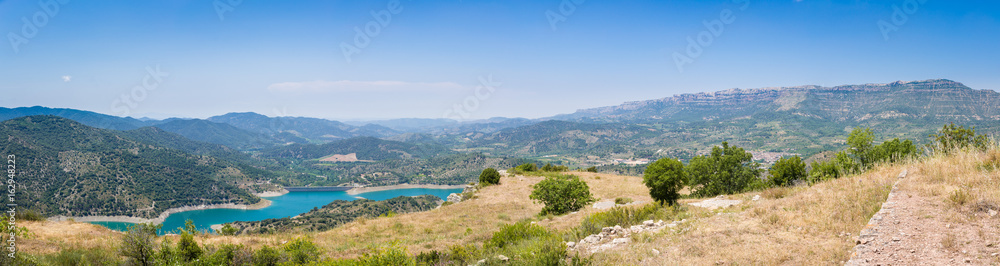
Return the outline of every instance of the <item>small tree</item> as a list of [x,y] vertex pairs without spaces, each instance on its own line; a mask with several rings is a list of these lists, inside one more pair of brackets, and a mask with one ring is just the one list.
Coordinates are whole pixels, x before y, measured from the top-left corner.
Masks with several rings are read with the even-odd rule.
[[252,265],[256,265],[271,266],[278,265],[282,259],[281,255],[278,250],[271,248],[267,246],[264,246],[257,250],[254,254],[252,258]]
[[154,248],[153,241],[156,237],[156,231],[161,227],[146,223],[142,223],[129,227],[125,235],[122,239],[122,243],[119,249],[122,256],[128,257],[133,264],[146,266],[154,264],[156,252]]
[[[235,235],[238,230],[229,223],[225,223],[221,229],[219,233],[226,236],[231,236]],[[314,212],[316,208],[314,206]]]
[[501,176],[497,170],[493,168],[485,168],[481,173],[479,177],[479,182],[482,184],[491,185],[495,184],[499,184]]
[[770,176],[768,181],[775,186],[784,186],[791,185],[796,180],[805,180],[807,176],[805,164],[798,155],[779,159],[770,169],[769,172]]
[[756,182],[760,182],[758,178],[761,172],[757,163],[753,162],[752,155],[741,148],[733,146],[729,146],[727,142],[723,142],[722,147],[714,146],[710,155],[698,156],[692,159],[686,168],[691,185],[695,188],[694,195],[703,196],[713,196],[723,194],[730,194],[743,192],[749,189]]
[[594,201],[587,184],[574,175],[561,175],[557,176],[550,176],[533,186],[534,189],[529,198],[545,204],[545,206],[542,210],[541,214],[553,214],[557,215],[581,209],[586,205]]
[[203,251],[194,239],[193,236],[197,231],[195,226],[192,220],[186,220],[184,228],[180,228],[182,232],[180,239],[178,243],[177,252],[181,259],[188,261],[192,261],[196,259],[202,255]]
[[975,127],[970,128],[966,128],[963,126],[957,126],[953,123],[948,125],[944,125],[942,129],[936,134],[931,134],[930,137],[933,138],[934,144],[931,148],[937,151],[948,153],[955,149],[972,148],[983,150],[987,149],[989,142],[987,135],[976,135]]
[[687,177],[683,163],[676,159],[670,158],[662,158],[648,165],[643,176],[643,182],[650,190],[651,197],[662,204],[675,205],[679,196],[679,192],[687,181]]
[[308,240],[303,238],[297,238],[283,245],[283,249],[288,256],[291,262],[299,264],[304,264],[315,261],[319,258],[319,249],[315,245],[315,244]]
[[598,171],[596,167],[597,166],[593,166],[586,168],[586,170],[584,171],[595,173],[599,172]]

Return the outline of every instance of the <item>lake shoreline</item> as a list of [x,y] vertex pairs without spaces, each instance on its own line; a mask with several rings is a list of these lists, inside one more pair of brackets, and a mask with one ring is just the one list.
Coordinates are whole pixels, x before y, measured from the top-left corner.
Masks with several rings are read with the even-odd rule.
[[57,222],[62,221],[73,220],[79,222],[115,222],[138,223],[144,223],[161,224],[172,214],[181,212],[197,210],[218,209],[231,209],[252,210],[265,208],[271,205],[271,201],[266,199],[262,199],[258,203],[249,205],[243,204],[231,204],[233,203],[177,207],[168,209],[163,212],[156,218],[145,218],[129,216],[81,216],[77,217],[61,216],[56,216],[48,218],[47,220]]
[[278,191],[265,191],[260,193],[256,193],[253,195],[255,195],[262,198],[269,197],[276,197],[284,195],[288,193],[289,193],[289,191],[284,189],[282,189]]
[[363,187],[358,187],[345,191],[349,195],[355,195],[363,193],[379,191],[402,189],[412,189],[416,188],[431,189],[458,189],[462,188],[464,189],[467,185],[444,185],[422,184],[400,184],[398,185],[383,186]]

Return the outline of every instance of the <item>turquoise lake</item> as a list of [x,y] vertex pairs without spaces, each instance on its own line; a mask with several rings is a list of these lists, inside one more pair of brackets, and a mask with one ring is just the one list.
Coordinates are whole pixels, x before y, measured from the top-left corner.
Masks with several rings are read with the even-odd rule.
[[[190,219],[194,222],[198,230],[210,230],[210,225],[227,223],[237,221],[255,221],[273,218],[291,217],[307,212],[315,207],[321,207],[335,200],[354,200],[358,197],[374,200],[384,200],[400,196],[433,195],[443,199],[451,193],[460,193],[463,189],[427,189],[416,188],[412,189],[403,189],[379,191],[350,195],[343,191],[307,192],[291,192],[281,196],[265,198],[273,203],[269,206],[258,210],[214,209],[189,211],[171,214],[164,222],[159,234],[176,233],[179,227],[183,227],[186,220]],[[124,231],[134,223],[116,222],[90,222],[94,224],[101,225],[114,230]]]

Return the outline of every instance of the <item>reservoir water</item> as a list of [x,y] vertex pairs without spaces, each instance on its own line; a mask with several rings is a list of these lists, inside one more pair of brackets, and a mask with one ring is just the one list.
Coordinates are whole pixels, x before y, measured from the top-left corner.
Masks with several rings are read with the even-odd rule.
[[[176,233],[179,227],[183,227],[186,220],[192,220],[199,231],[210,230],[210,225],[227,223],[237,221],[255,221],[273,218],[281,218],[295,216],[309,211],[314,207],[321,207],[335,200],[354,200],[358,197],[374,200],[384,200],[400,196],[433,195],[443,199],[450,193],[460,193],[463,189],[430,189],[415,188],[411,189],[402,189],[378,191],[349,195],[343,191],[299,192],[290,192],[284,195],[265,198],[273,202],[269,207],[253,210],[225,209],[213,209],[189,211],[172,214],[166,218],[159,233]],[[114,230],[122,231],[135,224],[122,222],[90,222],[94,224],[101,225]]]

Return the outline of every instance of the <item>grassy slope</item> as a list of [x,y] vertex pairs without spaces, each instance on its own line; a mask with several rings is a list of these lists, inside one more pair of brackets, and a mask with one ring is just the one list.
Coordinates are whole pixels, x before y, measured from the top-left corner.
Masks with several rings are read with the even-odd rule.
[[[779,188],[758,192],[726,196],[732,199],[744,199],[743,204],[721,210],[711,210],[695,207],[687,207],[688,223],[651,235],[633,237],[631,246],[593,255],[596,264],[667,264],[700,265],[721,262],[740,264],[838,264],[848,259],[856,237],[884,201],[898,174],[905,168],[911,173],[906,185],[914,187],[928,196],[947,202],[951,192],[958,188],[965,188],[969,193],[971,202],[982,200],[1000,202],[999,172],[977,169],[983,160],[1000,161],[1000,152],[993,150],[992,155],[978,154],[964,154],[948,157],[934,157],[904,165],[878,167],[868,173],[825,182],[809,187]],[[370,245],[397,241],[412,253],[429,250],[446,250],[450,245],[483,243],[503,224],[535,218],[542,206],[529,200],[530,186],[540,181],[540,177],[502,178],[502,185],[483,188],[475,199],[425,212],[356,221],[325,232],[314,233],[310,236],[328,257],[356,257]],[[99,227],[76,223],[31,222],[26,225],[37,237],[20,242],[23,251],[35,254],[57,252],[56,247],[114,247],[119,234]],[[575,173],[588,183],[596,197],[607,200],[622,196],[649,203],[648,192],[638,177],[583,173]],[[240,243],[255,247],[278,244],[299,235],[280,234],[230,237],[218,236],[200,236],[198,241],[203,244]],[[579,213],[539,220],[539,224],[552,229],[565,230],[578,226],[585,216],[596,211],[588,207]],[[944,211],[961,219],[963,208]],[[763,196],[760,201],[749,201],[757,193]],[[650,252],[654,248],[660,251],[660,256]],[[939,204],[943,209],[953,205]],[[681,202],[697,201],[690,198]]]

